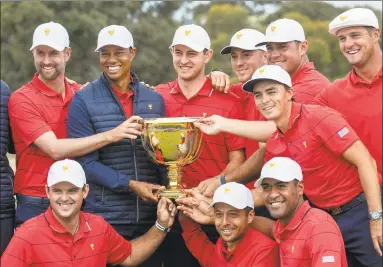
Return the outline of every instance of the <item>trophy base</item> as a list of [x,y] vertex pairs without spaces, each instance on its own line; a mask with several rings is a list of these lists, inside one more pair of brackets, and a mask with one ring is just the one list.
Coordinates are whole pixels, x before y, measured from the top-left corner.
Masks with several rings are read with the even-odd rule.
[[160,200],[161,197],[165,197],[169,199],[174,199],[174,200],[179,198],[182,193],[180,192],[182,191],[176,190],[172,190],[164,189],[166,190],[159,191],[157,195],[157,196]]

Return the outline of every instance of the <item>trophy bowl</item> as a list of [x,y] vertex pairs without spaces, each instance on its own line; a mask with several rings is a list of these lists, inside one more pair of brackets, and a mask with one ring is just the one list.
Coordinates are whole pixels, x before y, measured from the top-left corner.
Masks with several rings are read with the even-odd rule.
[[193,162],[199,155],[201,151],[203,142],[202,141],[203,133],[193,123],[203,118],[195,117],[174,117],[172,118],[152,118],[144,119],[141,139],[143,145],[149,156],[155,163],[165,165],[168,167],[168,184],[165,190],[158,192],[158,197],[166,197],[172,199],[177,199],[181,193],[180,189],[184,187],[182,181],[182,167]]

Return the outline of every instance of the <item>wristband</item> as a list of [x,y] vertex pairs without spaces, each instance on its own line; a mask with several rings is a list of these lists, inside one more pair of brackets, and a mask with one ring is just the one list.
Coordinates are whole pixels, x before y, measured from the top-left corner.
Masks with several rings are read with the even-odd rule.
[[165,227],[158,223],[158,220],[156,220],[155,225],[155,227],[159,230],[163,232],[170,232],[171,228]]
[[224,175],[219,178],[220,180],[221,185],[228,183],[227,182]]

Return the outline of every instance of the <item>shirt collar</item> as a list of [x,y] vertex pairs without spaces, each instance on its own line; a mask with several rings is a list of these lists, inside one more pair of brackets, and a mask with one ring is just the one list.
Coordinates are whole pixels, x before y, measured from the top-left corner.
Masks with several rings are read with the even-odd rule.
[[350,75],[350,79],[352,83],[352,84],[357,85],[358,83],[363,84],[371,84],[378,80],[379,79],[381,79],[382,75],[382,66],[381,68],[377,74],[376,75],[371,82],[364,80],[358,76],[356,75],[355,68],[353,68]]
[[304,201],[304,202],[299,208],[294,215],[290,222],[284,227],[278,221],[276,225],[276,231],[277,233],[281,233],[285,231],[294,231],[302,222],[304,218],[307,214],[311,207],[308,202],[309,201]]
[[[201,96],[210,97],[214,91],[213,86],[212,88],[212,83],[210,79],[206,78],[204,84],[196,94],[197,95]],[[181,90],[177,79],[174,86],[170,92],[172,94],[183,94]]]
[[233,251],[228,251],[226,242],[222,240],[222,238],[221,237],[218,243],[217,241],[217,245],[218,251],[227,262],[228,262],[234,258],[234,257],[247,249],[249,245],[252,241],[252,232],[253,230],[249,227],[246,233],[240,242],[238,243],[236,247]]
[[[50,206],[44,214],[45,219],[48,224],[52,230],[58,233],[65,234],[67,233],[70,234],[67,229],[64,228],[55,217],[54,215],[51,207]],[[89,232],[91,229],[86,219],[85,218],[85,214],[83,214],[80,210],[80,222],[78,230],[75,236],[76,238],[77,239],[84,235],[85,232]]]
[[308,71],[315,70],[314,64],[313,62],[309,62],[301,66],[293,76],[292,79],[292,85],[296,84],[299,80],[301,80],[303,76],[305,76]]
[[118,90],[113,86],[112,85],[112,89],[119,99],[124,98],[129,98],[133,96],[134,94],[134,90],[132,88],[127,92],[122,92]]
[[[59,93],[55,91],[50,88],[43,82],[38,78],[39,74],[37,73],[36,72],[31,82],[32,84],[37,90],[45,95],[52,97],[59,96],[61,97],[61,93]],[[71,90],[69,85],[65,77],[64,76],[65,92],[65,100],[67,99],[71,99],[75,92],[72,90]]]
[[[289,119],[288,126],[287,130],[291,129],[295,121],[297,120],[301,113],[302,105],[297,103],[293,102],[292,103],[291,113]],[[281,133],[283,132],[279,129],[277,130]]]

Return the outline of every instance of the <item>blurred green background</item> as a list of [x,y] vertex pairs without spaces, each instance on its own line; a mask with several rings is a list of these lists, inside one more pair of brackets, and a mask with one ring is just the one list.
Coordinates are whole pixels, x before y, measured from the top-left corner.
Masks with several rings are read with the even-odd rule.
[[[175,31],[179,25],[193,23],[203,26],[208,32],[211,38],[214,57],[207,67],[207,72],[216,67],[233,76],[233,81],[236,81],[231,70],[229,55],[223,56],[219,54],[220,49],[229,43],[231,36],[237,31],[243,28],[253,28],[263,32],[271,21],[282,17],[295,19],[303,25],[309,45],[309,57],[320,71],[331,80],[344,76],[351,69],[340,52],[337,40],[327,32],[329,22],[339,14],[350,8],[339,8],[322,1],[263,1],[199,1],[193,2],[185,1],[23,1],[21,2],[1,2],[1,78],[14,90],[30,80],[35,71],[32,55],[29,50],[32,40],[33,31],[39,24],[51,21],[59,22],[69,31],[73,56],[67,65],[66,76],[80,83],[94,80],[100,74],[97,55],[94,51],[96,45],[98,32],[104,27],[113,24],[124,25],[132,32],[137,50],[137,54],[132,65],[132,70],[137,73],[140,79],[152,85],[156,85],[174,79],[176,75],[173,69],[169,47]],[[373,9],[381,24],[382,11]]]

